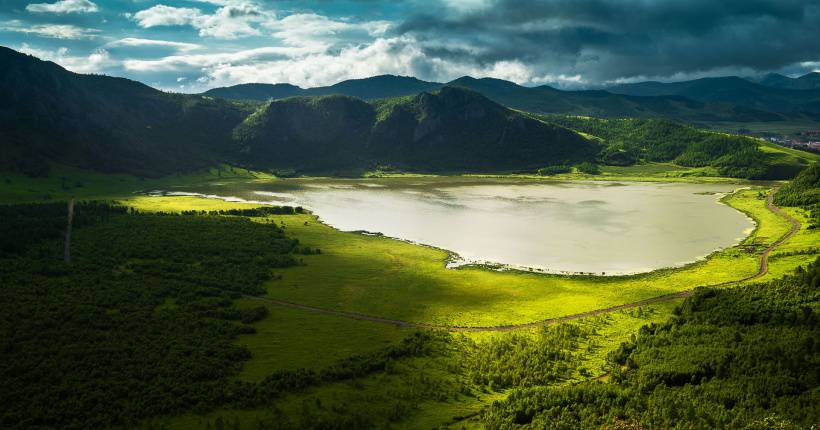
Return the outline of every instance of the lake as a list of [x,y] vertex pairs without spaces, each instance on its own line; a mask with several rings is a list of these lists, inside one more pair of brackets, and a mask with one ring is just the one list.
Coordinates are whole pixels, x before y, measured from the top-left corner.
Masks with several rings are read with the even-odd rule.
[[186,191],[280,205],[301,205],[313,211],[324,222],[340,230],[371,232],[445,249],[457,254],[451,265],[474,263],[558,273],[630,274],[685,264],[704,257],[716,250],[735,245],[750,233],[755,223],[745,215],[719,202],[720,196],[740,186],[731,184],[653,183],[630,182],[550,181],[507,179],[410,177],[377,179],[291,179],[261,183],[233,184]]

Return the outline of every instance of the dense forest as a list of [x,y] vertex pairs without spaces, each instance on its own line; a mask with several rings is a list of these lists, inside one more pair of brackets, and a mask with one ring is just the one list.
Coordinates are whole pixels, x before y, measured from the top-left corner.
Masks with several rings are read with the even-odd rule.
[[268,314],[265,307],[237,308],[231,302],[241,294],[260,294],[271,268],[297,264],[298,241],[286,237],[282,229],[271,223],[253,222],[243,216],[141,214],[120,206],[97,203],[76,204],[70,263],[64,263],[62,234],[66,221],[66,203],[0,206],[0,286],[0,404],[0,428],[101,428],[116,424],[135,423],[147,416],[211,407],[221,403],[234,386],[227,380],[250,354],[233,343],[237,334],[254,332],[249,324]]
[[604,119],[572,116],[542,115],[540,119],[601,138],[604,142],[603,148],[598,155],[598,160],[603,164],[622,166],[630,165],[640,162],[669,162],[686,167],[714,167],[721,176],[752,179],[785,179],[794,177],[806,165],[780,159],[777,154],[765,153],[759,149],[759,143],[753,138],[704,131],[688,125],[666,119]]
[[702,288],[677,309],[673,318],[666,323],[646,326],[609,356],[610,383],[591,381],[569,386],[524,388],[513,391],[507,399],[497,403],[481,417],[488,429],[532,428],[547,429],[592,428],[689,428],[808,429],[820,422],[820,320],[820,259],[805,269],[801,268],[784,279],[729,289]]

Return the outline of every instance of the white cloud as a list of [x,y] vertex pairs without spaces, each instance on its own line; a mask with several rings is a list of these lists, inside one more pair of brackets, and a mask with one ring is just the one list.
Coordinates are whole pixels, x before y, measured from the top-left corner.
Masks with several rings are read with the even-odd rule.
[[245,63],[252,63],[269,61],[274,58],[283,59],[297,58],[306,55],[312,51],[308,48],[296,47],[264,47],[227,53],[194,54],[186,55],[174,55],[152,60],[140,60],[130,59],[123,62],[125,69],[135,71],[147,72],[170,71],[195,71],[218,65],[239,65]]
[[213,86],[221,86],[239,83],[260,82],[272,83],[285,82],[308,87],[327,85],[346,79],[366,77],[379,74],[391,73],[405,75],[412,75],[414,61],[423,55],[419,48],[400,39],[378,39],[369,45],[344,48],[336,54],[328,52],[314,53],[294,58],[287,58],[269,61],[239,64],[220,63],[207,67],[205,71]]
[[475,11],[488,9],[493,3],[489,0],[444,0],[443,4],[451,10],[460,13],[464,13],[475,12]]
[[583,81],[582,76],[537,74],[535,69],[521,61],[501,61],[478,65],[470,59],[458,60],[434,58],[425,54],[421,43],[411,36],[389,38],[378,38],[367,44],[359,44],[338,48],[319,43],[282,47],[266,47],[227,53],[176,55],[150,60],[124,60],[123,65],[126,70],[141,72],[169,72],[182,73],[190,76],[201,75],[195,82],[190,82],[190,89],[232,85],[242,83],[289,83],[305,87],[330,85],[346,79],[363,78],[381,74],[409,75],[429,80],[444,82],[466,75],[477,77],[491,77],[509,80],[519,83],[562,82],[577,84]]
[[556,84],[562,88],[583,87],[589,83],[579,74],[570,75],[564,74],[543,74],[545,75],[531,77],[527,82],[535,84]]
[[164,47],[173,48],[179,51],[186,52],[202,48],[202,46],[197,44],[180,42],[150,39],[132,38],[126,38],[107,43],[106,46],[113,47],[120,47],[124,46],[129,47],[142,47],[146,46],[159,47]]
[[704,78],[728,76],[754,76],[760,73],[754,69],[747,67],[739,67],[732,66],[728,67],[716,67],[701,71],[689,72],[678,72],[670,74],[654,75],[642,75],[603,81],[604,85],[624,84],[648,81],[654,81],[673,82],[693,80]]
[[351,46],[338,50],[329,50],[280,59],[242,62],[218,62],[203,66],[203,71],[208,80],[208,86],[222,86],[253,82],[274,83],[286,82],[305,87],[330,85],[346,79],[362,78],[383,74],[390,74],[416,76],[425,79],[444,82],[466,75],[478,77],[492,77],[526,83],[533,79],[533,73],[524,63],[504,61],[483,65],[428,57],[414,38],[407,36],[392,38],[378,38],[372,44]]
[[194,22],[194,27],[199,29],[200,35],[226,39],[235,39],[241,37],[260,35],[262,33],[252,24],[263,22],[274,17],[271,12],[262,9],[251,3],[237,2],[217,9],[215,13],[211,15],[204,15]]
[[356,23],[331,19],[321,15],[305,13],[289,15],[279,20],[270,20],[263,25],[272,31],[272,35],[291,45],[306,45],[321,42],[326,43],[330,41],[336,43],[368,39],[368,41],[375,37],[384,35],[392,24],[387,21],[371,21]]
[[17,20],[12,20],[0,23],[0,31],[9,31],[36,35],[42,37],[61,39],[69,39],[73,40],[92,39],[98,37],[99,30],[91,28],[86,28],[65,24],[43,24],[33,25]]
[[88,13],[100,11],[99,10],[98,6],[93,2],[89,0],[61,0],[54,3],[34,3],[26,6],[26,11],[37,13],[59,13],[63,14],[70,13]]
[[160,4],[136,13],[131,18],[137,22],[140,27],[149,28],[159,26],[186,25],[191,25],[195,19],[201,16],[201,10],[194,8],[184,8],[168,6]]
[[225,5],[219,8],[211,14],[206,14],[197,8],[183,8],[164,5],[160,4],[138,12],[130,17],[142,27],[147,28],[162,26],[189,25],[199,30],[200,36],[224,39],[236,39],[242,37],[260,35],[261,33],[255,25],[275,18],[273,12],[261,8],[254,3],[242,1],[217,2]]
[[43,60],[52,61],[71,71],[78,73],[100,73],[110,67],[114,66],[118,63],[111,58],[108,52],[103,49],[98,49],[87,56],[72,56],[68,48],[62,47],[55,50],[37,49],[26,44],[22,44],[19,51],[39,58]]

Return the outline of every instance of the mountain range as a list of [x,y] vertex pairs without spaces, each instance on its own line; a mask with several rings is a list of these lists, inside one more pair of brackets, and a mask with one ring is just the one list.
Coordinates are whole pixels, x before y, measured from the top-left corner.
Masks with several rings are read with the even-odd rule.
[[[286,168],[315,172],[354,168],[368,168],[386,163],[414,169],[439,170],[475,170],[534,167],[557,162],[576,162],[595,157],[598,148],[596,142],[566,128],[538,121],[493,102],[480,94],[456,87],[373,104],[347,96],[299,97],[272,103],[249,103],[204,96],[165,93],[129,79],[71,73],[56,64],[0,47],[0,168],[11,168],[30,174],[43,174],[51,161],[97,170],[155,176],[213,165],[219,162],[239,163],[261,169]],[[343,87],[357,87],[356,82]]]
[[238,100],[275,100],[295,96],[309,96],[339,94],[367,100],[414,94],[424,91],[433,91],[443,87],[463,87],[480,93],[496,102],[512,108],[531,112],[616,118],[625,117],[663,117],[692,122],[705,121],[760,122],[786,120],[795,118],[820,120],[820,88],[812,86],[820,81],[820,73],[812,73],[799,78],[790,78],[780,75],[769,75],[759,83],[737,77],[709,78],[673,83],[649,82],[615,85],[602,90],[564,91],[548,86],[527,87],[499,79],[463,77],[446,83],[429,82],[410,77],[384,75],[363,79],[349,80],[325,87],[303,88],[288,84],[245,84],[208,90],[202,95]]
[[[0,46],[0,170],[13,169],[31,175],[44,175],[52,162],[107,172],[123,172],[143,176],[159,176],[228,162],[257,169],[306,173],[343,174],[384,167],[431,172],[530,171],[546,166],[566,166],[587,162],[626,165],[643,162],[671,162],[688,167],[710,167],[725,176],[771,178],[790,177],[806,163],[802,158],[777,159],[778,150],[761,151],[756,140],[706,132],[670,120],[598,123],[580,123],[547,116],[543,112],[580,114],[592,110],[602,118],[615,112],[625,116],[660,116],[663,110],[703,112],[700,108],[724,103],[692,101],[677,95],[653,97],[619,95],[601,91],[562,92],[549,87],[526,88],[503,80],[464,78],[442,85],[401,77],[383,76],[343,82],[323,89],[304,90],[288,85],[245,85],[221,90],[225,96],[172,94],[123,78],[72,73],[53,63]],[[753,115],[777,115],[730,105],[723,112]],[[248,100],[263,92],[267,101]],[[226,91],[243,100],[230,100]]]
[[805,90],[806,89],[820,89],[820,72],[812,72],[799,77],[793,78],[775,73],[767,74],[760,79],[754,80],[758,83],[767,86],[776,88]]
[[[807,113],[820,119],[820,88],[794,89],[789,85],[811,84],[815,74],[810,74],[800,78],[788,81],[770,78],[757,83],[737,77],[704,78],[695,80],[669,83],[655,82],[644,82],[618,85],[607,88],[609,92],[633,96],[677,96],[706,103],[711,102],[723,102],[758,110],[782,113]],[[772,80],[779,82],[779,86],[770,86]],[[768,81],[770,85],[763,85]]]

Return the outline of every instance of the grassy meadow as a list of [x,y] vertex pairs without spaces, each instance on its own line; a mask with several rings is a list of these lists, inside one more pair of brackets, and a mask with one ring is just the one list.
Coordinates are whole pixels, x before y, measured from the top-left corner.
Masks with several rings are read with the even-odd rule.
[[[313,215],[274,217],[275,222],[306,246],[322,249],[322,254],[301,256],[305,265],[278,271],[266,287],[271,298],[330,309],[348,311],[420,323],[451,326],[493,326],[525,323],[603,308],[694,288],[737,280],[753,275],[758,270],[758,256],[751,251],[737,247],[717,252],[708,258],[680,269],[666,269],[638,275],[605,277],[548,275],[522,272],[499,272],[477,267],[445,269],[448,252],[386,238],[338,231],[317,221]],[[765,189],[742,190],[729,197],[727,203],[753,217],[759,226],[746,242],[759,248],[774,241],[788,230],[789,224],[765,208]],[[172,211],[200,205],[201,198],[149,197],[139,196],[124,202],[141,210]],[[222,207],[229,204],[216,200],[212,207]]]

